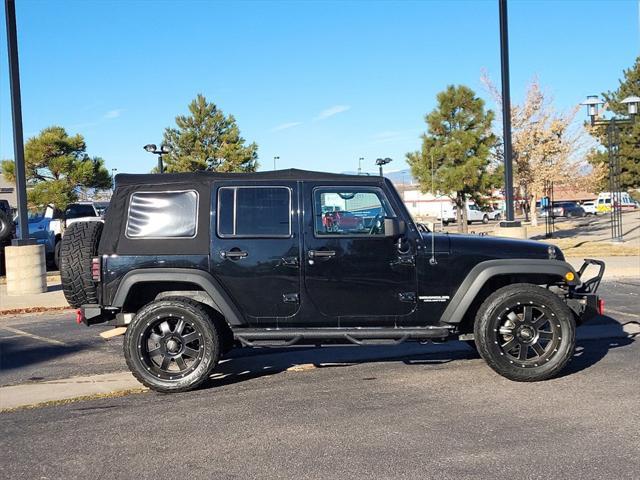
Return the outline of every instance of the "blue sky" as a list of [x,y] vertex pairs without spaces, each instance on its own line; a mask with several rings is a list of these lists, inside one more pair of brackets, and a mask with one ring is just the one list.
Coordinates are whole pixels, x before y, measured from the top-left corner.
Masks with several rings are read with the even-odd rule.
[[[144,144],[160,142],[164,130],[199,92],[236,118],[245,139],[258,142],[261,169],[272,169],[274,154],[280,157],[278,168],[294,167],[338,172],[357,169],[358,157],[365,157],[364,169],[373,171],[375,158],[382,156],[394,158],[390,171],[406,167],[403,154],[419,148],[424,115],[434,107],[436,94],[450,84],[467,84],[488,100],[479,78],[484,68],[498,84],[500,79],[498,1],[315,1],[224,1],[51,1],[17,0],[17,12],[25,139],[53,123],[85,136],[89,154],[103,156],[108,168],[117,168],[119,172],[148,172],[155,164],[155,158],[141,149]],[[521,99],[528,81],[535,75],[554,96],[559,108],[569,108],[591,94],[615,87],[623,69],[630,67],[640,50],[638,0],[580,1],[509,1],[512,99]],[[4,12],[2,8],[0,35],[0,158],[13,158]]]

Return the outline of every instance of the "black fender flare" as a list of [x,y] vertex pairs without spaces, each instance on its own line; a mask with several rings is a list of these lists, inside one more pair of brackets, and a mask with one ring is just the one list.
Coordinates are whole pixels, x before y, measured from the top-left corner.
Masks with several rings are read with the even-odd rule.
[[[560,277],[567,284],[571,286],[577,286],[581,284],[579,276],[571,265],[565,261],[538,259],[501,259],[484,261],[478,264],[472,269],[458,288],[441,317],[441,322],[448,324],[459,324],[462,320],[468,309],[482,288],[489,279],[495,276],[514,274],[542,274]],[[570,281],[566,280],[565,275],[569,272],[573,273],[574,279]]]
[[113,299],[111,306],[117,308],[123,307],[130,289],[135,285],[141,283],[175,281],[195,284],[201,287],[203,291],[207,293],[211,300],[213,308],[223,315],[230,326],[241,326],[247,324],[240,311],[218,282],[210,273],[200,270],[177,268],[150,268],[148,269],[138,269],[130,271],[124,276],[118,287]]

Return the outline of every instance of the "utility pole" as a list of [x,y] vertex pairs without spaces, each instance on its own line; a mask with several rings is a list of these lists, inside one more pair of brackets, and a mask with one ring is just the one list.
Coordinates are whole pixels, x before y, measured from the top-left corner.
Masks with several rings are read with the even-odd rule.
[[504,150],[504,170],[506,218],[507,222],[502,222],[500,226],[520,226],[518,222],[514,222],[513,174],[512,165],[512,150],[511,127],[509,66],[508,39],[508,23],[507,0],[499,0],[500,34],[501,64],[502,88],[502,106],[503,128]]
[[16,246],[35,244],[29,237],[25,165],[24,152],[20,86],[16,20],[14,0],[5,0],[5,8],[8,52],[13,133],[17,203],[18,210],[19,238],[11,243]]

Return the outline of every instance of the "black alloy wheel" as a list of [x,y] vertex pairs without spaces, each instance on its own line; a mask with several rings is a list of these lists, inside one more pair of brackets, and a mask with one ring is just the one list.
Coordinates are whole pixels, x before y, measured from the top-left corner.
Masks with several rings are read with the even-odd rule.
[[571,358],[575,349],[575,321],[574,314],[559,296],[540,286],[520,283],[501,288],[487,298],[478,312],[474,329],[474,336],[478,351],[490,367],[503,376],[515,381],[537,381],[550,378],[560,372]]
[[127,363],[134,376],[142,383],[150,388],[160,392],[178,392],[192,390],[206,380],[218,361],[222,348],[222,337],[221,330],[206,306],[185,297],[154,301],[142,308],[128,326],[124,342],[124,352]]
[[500,348],[500,354],[506,356],[510,363],[519,365],[523,368],[536,367],[550,360],[553,355],[557,351],[562,338],[560,327],[554,320],[555,313],[548,311],[547,306],[534,304],[530,301],[528,305],[519,303],[511,307],[507,307],[500,316],[496,317],[494,332],[494,340]]
[[137,348],[140,357],[148,371],[163,379],[173,380],[175,378],[182,378],[195,370],[202,359],[204,352],[204,343],[202,339],[202,333],[198,325],[172,313],[168,313],[148,323],[146,329],[139,335]]

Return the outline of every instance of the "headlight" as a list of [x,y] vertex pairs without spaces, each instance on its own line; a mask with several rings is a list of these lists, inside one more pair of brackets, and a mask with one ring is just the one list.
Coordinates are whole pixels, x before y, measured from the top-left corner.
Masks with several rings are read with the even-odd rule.
[[555,260],[557,257],[557,250],[555,246],[551,245],[548,248],[548,258],[552,260]]

